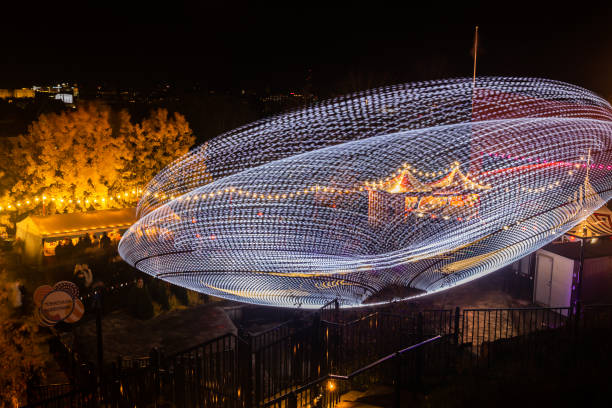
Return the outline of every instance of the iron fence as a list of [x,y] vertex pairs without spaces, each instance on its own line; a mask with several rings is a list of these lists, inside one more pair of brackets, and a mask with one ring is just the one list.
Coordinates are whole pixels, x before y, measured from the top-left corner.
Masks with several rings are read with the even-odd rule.
[[59,384],[37,385],[29,385],[27,388],[27,396],[29,404],[35,403],[41,401],[52,399],[52,398],[71,393],[73,390],[73,385],[70,383],[63,383]]
[[[608,338],[612,329],[612,305],[587,306],[574,308],[465,309],[418,311],[408,310],[399,315],[382,311],[370,313],[346,312],[330,303],[311,319],[291,321],[260,333],[240,336],[229,334],[169,356],[155,350],[147,357],[135,359],[122,359],[105,371],[101,383],[96,387],[95,370],[80,361],[74,361],[76,354],[65,348],[56,352],[66,360],[72,358],[74,363],[65,365],[75,373],[74,391],[30,406],[45,407],[65,406],[86,407],[97,402],[107,407],[144,406],[167,402],[176,407],[224,407],[231,408],[320,406],[334,407],[341,393],[352,387],[363,387],[373,383],[397,384],[409,388],[417,388],[438,382],[457,371],[494,367],[498,363],[510,359],[528,365],[556,364],[555,360],[563,360],[563,364],[580,364],[581,359],[609,353],[612,347],[601,341],[590,342],[592,338]],[[436,342],[394,359],[389,359],[370,367],[373,362],[436,336],[440,337]],[[332,390],[329,382],[333,375],[352,378],[335,383]]]
[[524,308],[502,309],[463,309],[459,343],[466,351],[472,365],[490,365],[493,357],[503,355],[511,355],[513,351],[521,349],[522,361],[527,362],[541,356],[539,352],[542,347],[554,347],[559,344],[555,341],[570,334],[572,319],[570,307],[561,308]]
[[30,403],[27,407],[34,408],[64,408],[68,407],[73,408],[94,408],[100,406],[97,392],[94,390],[74,390],[67,393],[59,395],[40,401],[34,403]]
[[317,321],[312,321],[307,324],[292,324],[251,338],[252,359],[254,367],[254,399],[256,407],[262,402],[267,401],[277,396],[290,391],[320,376],[322,372],[320,331],[317,327]]

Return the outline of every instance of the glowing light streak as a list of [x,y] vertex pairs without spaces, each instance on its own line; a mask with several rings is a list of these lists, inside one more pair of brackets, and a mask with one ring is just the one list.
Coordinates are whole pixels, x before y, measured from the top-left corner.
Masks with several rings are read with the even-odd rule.
[[406,288],[391,297],[406,298],[433,293],[470,281],[495,270],[552,241],[577,224],[612,197],[612,108],[607,102],[584,89],[555,81],[525,78],[478,78],[475,89],[470,78],[393,86],[342,97],[254,123],[222,135],[197,148],[163,170],[145,187],[137,209],[139,221],[125,234],[118,248],[122,257],[142,271],[194,290],[245,302],[293,307],[317,307],[336,297],[344,307],[369,303],[388,288]]

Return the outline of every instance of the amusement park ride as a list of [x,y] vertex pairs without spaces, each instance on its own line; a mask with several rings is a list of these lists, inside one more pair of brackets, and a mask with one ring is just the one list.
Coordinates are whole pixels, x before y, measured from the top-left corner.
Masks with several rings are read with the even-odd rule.
[[314,308],[336,298],[343,308],[408,298],[440,291],[477,278],[507,265],[563,235],[612,197],[612,108],[605,100],[582,88],[544,79],[491,77],[445,80],[392,86],[342,97],[257,122],[223,134],[188,153],[158,174],[145,188],[137,210],[138,220],[123,237],[118,251],[126,261],[150,275],[201,292],[245,302],[281,306]]

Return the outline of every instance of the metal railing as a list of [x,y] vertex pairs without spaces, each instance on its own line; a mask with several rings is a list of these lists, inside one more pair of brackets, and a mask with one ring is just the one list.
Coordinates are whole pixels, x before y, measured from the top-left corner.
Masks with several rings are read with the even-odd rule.
[[[229,334],[169,356],[154,350],[149,357],[121,360],[105,371],[101,386],[96,389],[95,372],[91,366],[74,360],[64,366],[75,374],[74,391],[31,406],[86,406],[94,399],[109,407],[130,406],[170,402],[177,407],[234,407],[286,406],[292,393],[298,401],[331,405],[348,386],[365,386],[375,383],[394,383],[395,366],[386,367],[390,355],[437,336],[435,347],[424,345],[419,353],[408,353],[402,360],[402,378],[409,378],[415,373],[421,373],[426,381],[444,377],[460,366],[463,372],[492,367],[506,359],[513,359],[522,364],[534,366],[554,364],[558,356],[564,356],[568,364],[580,365],[581,355],[591,356],[595,350],[603,355],[609,351],[606,344],[589,339],[608,338],[612,327],[612,305],[579,306],[574,310],[567,308],[471,309],[459,310],[407,311],[400,315],[380,311],[367,313],[345,312],[332,303],[325,313],[308,321],[289,322],[257,334],[238,336]],[[65,360],[77,357],[71,350],[57,346],[56,353]],[[322,381],[330,380],[332,372],[340,384],[333,390],[326,389]],[[358,371],[378,360],[379,364],[364,371]],[[404,381],[403,386],[413,386]]]
[[[403,370],[401,369],[402,363],[401,359],[406,353],[414,351],[443,338],[442,336],[438,335],[421,342],[394,352],[380,358],[345,375],[337,374],[328,374],[320,377],[279,397],[262,404],[264,408],[272,407],[277,408],[293,408],[318,405],[327,408],[333,408],[340,400],[341,392],[347,388],[334,383],[333,380],[340,381],[345,383],[382,366],[391,362],[394,368],[395,392],[395,407],[399,407],[399,399],[400,387],[405,383],[401,380],[405,377]],[[422,365],[418,368],[422,369]],[[415,373],[415,376],[420,376]]]
[[[561,308],[524,308],[502,309],[464,309],[462,315],[461,332],[459,342],[464,348],[468,350],[472,365],[490,365],[491,357],[503,353],[509,354],[514,349],[522,349],[524,362],[537,356],[540,344],[545,342],[543,338],[537,338],[547,333],[549,337],[554,336],[558,337],[566,335],[571,328],[572,317],[570,307]],[[555,347],[556,343],[552,342],[546,347]]]

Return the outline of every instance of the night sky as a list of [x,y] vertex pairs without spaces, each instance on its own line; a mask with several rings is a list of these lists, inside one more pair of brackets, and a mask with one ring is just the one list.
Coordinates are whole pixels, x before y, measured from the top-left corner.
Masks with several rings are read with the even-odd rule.
[[427,8],[404,1],[402,8],[387,7],[381,2],[370,2],[368,8],[363,8],[358,1],[343,7],[316,7],[307,3],[286,2],[283,7],[262,7],[263,2],[249,4],[216,2],[212,7],[201,2],[181,3],[172,1],[141,3],[137,6],[125,1],[121,3],[98,2],[87,5],[78,2],[60,7],[53,1],[44,8],[23,8],[3,17],[3,34],[0,38],[0,87],[27,86],[48,81],[68,80],[83,83],[110,81],[129,86],[164,81],[176,83],[197,81],[201,86],[216,89],[255,89],[288,90],[310,84],[314,91],[332,93],[339,90],[446,77],[472,76],[471,50],[475,24],[480,26],[479,75],[541,76],[571,82],[588,88],[612,100],[612,5],[605,9],[593,6],[590,2],[574,3],[570,9],[557,2],[552,7],[510,2],[494,5],[492,1],[479,6],[446,8],[443,2],[423,2]]

